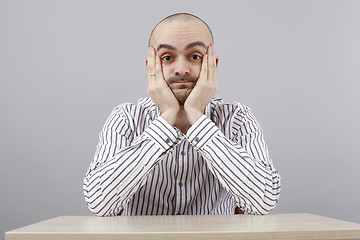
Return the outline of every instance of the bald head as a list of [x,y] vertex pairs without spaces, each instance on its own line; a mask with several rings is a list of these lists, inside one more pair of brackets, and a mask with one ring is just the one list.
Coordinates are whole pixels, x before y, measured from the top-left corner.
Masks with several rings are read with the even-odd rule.
[[176,13],[165,18],[158,23],[154,28],[151,33],[149,40],[149,46],[154,46],[154,45],[159,34],[163,34],[163,31],[167,31],[170,27],[171,29],[174,24],[178,25],[181,24],[186,27],[186,25],[195,27],[199,30],[197,31],[203,31],[207,36],[212,45],[214,41],[212,32],[208,25],[201,19],[198,17],[194,15],[187,13]]

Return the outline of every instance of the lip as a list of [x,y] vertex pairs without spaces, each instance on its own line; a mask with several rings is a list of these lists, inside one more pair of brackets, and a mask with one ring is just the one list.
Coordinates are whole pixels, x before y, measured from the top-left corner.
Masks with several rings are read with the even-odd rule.
[[191,82],[193,81],[183,80],[179,80],[173,83],[184,83]]
[[171,88],[176,89],[186,89],[193,88],[195,85],[195,83],[191,81],[187,81],[186,80],[182,81],[177,81],[173,83],[170,84]]

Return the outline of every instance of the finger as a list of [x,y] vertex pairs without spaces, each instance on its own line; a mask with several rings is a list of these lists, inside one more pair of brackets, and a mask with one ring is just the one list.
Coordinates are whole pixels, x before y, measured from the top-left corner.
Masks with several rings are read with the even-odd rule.
[[150,67],[150,65],[151,59],[150,61],[151,51],[151,47],[149,47],[149,50],[147,55],[146,64],[147,70],[149,74]]
[[161,60],[160,61],[160,56],[156,55],[156,64],[155,68],[156,80],[164,80],[162,69]]
[[155,50],[152,46],[150,53],[150,61],[149,65],[150,65],[151,74],[154,74],[155,72],[155,63],[156,65],[155,60]]
[[211,47],[212,47],[213,63],[213,65],[216,66],[216,58],[213,44]]
[[208,80],[210,80],[211,81],[213,76],[213,72],[214,66],[213,68],[214,64],[213,66],[214,60],[213,51],[213,47],[214,46],[210,45],[208,51]]
[[204,81],[207,81],[208,75],[208,54],[204,54],[203,57],[202,65],[199,79],[200,80],[204,79]]
[[148,55],[148,60],[147,58],[148,63],[147,67],[148,79],[150,82],[153,78],[154,80],[155,66],[155,56],[153,47],[150,47]]
[[216,77],[217,72],[216,65],[216,57],[214,51],[214,47],[215,46],[211,45],[209,50],[209,62],[208,66],[209,70],[208,77],[211,82],[216,82]]
[[151,48],[150,46],[148,53],[146,61],[147,65],[146,63],[147,73],[148,85],[150,82],[150,64],[149,66],[150,62],[150,56],[151,52]]

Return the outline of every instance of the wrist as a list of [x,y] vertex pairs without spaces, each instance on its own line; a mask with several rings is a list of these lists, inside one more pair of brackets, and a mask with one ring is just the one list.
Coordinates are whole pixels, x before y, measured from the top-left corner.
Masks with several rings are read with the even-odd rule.
[[192,126],[200,117],[204,115],[204,111],[202,111],[195,109],[185,109],[186,114],[189,121]]
[[160,116],[167,121],[170,125],[174,126],[176,122],[178,114],[178,111],[174,110],[170,111],[167,111],[160,113]]

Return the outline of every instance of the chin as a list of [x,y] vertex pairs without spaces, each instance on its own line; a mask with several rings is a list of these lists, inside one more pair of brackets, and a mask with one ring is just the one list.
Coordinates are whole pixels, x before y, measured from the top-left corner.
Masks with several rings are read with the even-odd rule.
[[180,105],[183,106],[187,98],[187,96],[185,97],[180,97],[176,96],[177,99]]
[[184,104],[186,100],[190,94],[192,90],[193,89],[185,89],[187,90],[181,89],[175,89],[177,90],[173,90],[173,92],[178,101],[180,105],[184,105]]

